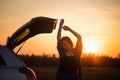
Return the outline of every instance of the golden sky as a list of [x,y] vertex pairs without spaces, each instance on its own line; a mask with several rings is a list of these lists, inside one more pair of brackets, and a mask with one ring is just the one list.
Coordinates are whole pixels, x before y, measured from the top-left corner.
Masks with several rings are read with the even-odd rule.
[[[90,53],[90,52],[103,55],[107,55],[115,57],[120,53],[120,0],[0,0],[0,18],[1,16],[0,23],[0,44],[6,44],[6,40],[8,36],[10,36],[21,26],[30,20],[31,18],[39,16],[44,16],[59,19],[64,18],[65,20],[65,25],[67,25],[80,34],[81,34],[83,42],[83,52]],[[28,40],[27,41],[19,53],[22,54],[22,53],[27,54],[31,54],[33,53],[38,55],[39,54],[45,53],[52,54],[56,54],[58,53],[56,49],[56,39],[58,27],[58,24],[56,28],[51,34],[46,34],[38,35]],[[74,44],[76,43],[76,39],[75,38],[71,33],[64,31],[63,32],[62,36],[66,35],[70,36],[74,42]]]

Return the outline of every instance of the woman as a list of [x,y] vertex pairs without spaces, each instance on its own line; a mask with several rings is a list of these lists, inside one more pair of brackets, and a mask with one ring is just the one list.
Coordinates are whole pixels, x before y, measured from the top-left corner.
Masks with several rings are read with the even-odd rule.
[[[82,48],[82,43],[81,36],[76,32],[67,26],[62,26],[64,22],[64,21],[65,20],[61,19],[59,26],[57,37],[57,47],[60,57],[59,64],[56,76],[56,80],[82,80],[82,70],[80,56],[81,58]],[[77,42],[75,48],[73,48],[73,43],[70,38],[66,36],[67,37],[62,37],[61,39],[61,34],[62,28],[66,31],[68,31],[72,33],[77,39]]]

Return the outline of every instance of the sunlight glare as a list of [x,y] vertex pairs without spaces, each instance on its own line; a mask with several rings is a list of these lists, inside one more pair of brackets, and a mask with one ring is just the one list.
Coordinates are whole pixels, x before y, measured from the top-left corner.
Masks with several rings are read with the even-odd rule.
[[84,43],[83,47],[83,51],[86,53],[91,53],[98,54],[99,45],[98,44],[96,40],[86,40]]

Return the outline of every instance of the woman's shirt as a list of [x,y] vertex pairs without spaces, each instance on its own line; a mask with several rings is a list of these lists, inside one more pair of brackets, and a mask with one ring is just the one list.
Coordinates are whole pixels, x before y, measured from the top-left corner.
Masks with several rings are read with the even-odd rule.
[[75,57],[76,56],[69,56],[65,55],[61,58],[59,66],[59,73],[73,74],[75,74],[77,71],[77,61]]

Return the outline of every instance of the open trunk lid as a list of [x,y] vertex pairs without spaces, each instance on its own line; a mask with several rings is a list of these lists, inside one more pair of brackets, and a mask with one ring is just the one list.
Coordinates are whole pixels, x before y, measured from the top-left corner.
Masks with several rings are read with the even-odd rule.
[[11,37],[8,37],[7,44],[6,44],[9,49],[13,49],[17,46],[21,44],[21,43],[34,36],[41,33],[51,33],[53,30],[54,29],[56,28],[57,20],[57,19],[50,18],[46,17],[35,17],[37,18],[33,18],[28,22],[21,27],[14,33],[13,34]]

